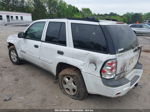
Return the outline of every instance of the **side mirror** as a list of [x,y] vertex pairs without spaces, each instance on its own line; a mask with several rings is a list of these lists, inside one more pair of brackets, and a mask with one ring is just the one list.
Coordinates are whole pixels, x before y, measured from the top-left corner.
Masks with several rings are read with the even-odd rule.
[[25,35],[24,32],[20,32],[19,34],[18,32],[18,38],[24,38]]

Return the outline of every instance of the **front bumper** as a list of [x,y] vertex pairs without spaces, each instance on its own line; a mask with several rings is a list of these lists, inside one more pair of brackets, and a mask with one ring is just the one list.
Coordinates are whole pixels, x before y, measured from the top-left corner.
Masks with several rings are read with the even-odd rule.
[[143,73],[143,71],[140,67],[140,69],[138,68],[136,68],[131,71],[133,72],[130,72],[127,76],[126,74],[125,80],[126,78],[126,82],[121,82],[121,85],[116,84],[118,85],[116,86],[115,84],[112,88],[112,86],[107,86],[109,85],[104,84],[100,77],[98,77],[88,73],[83,73],[86,75],[83,75],[86,87],[87,87],[87,91],[92,94],[96,94],[105,96],[110,97],[115,97],[122,96],[124,95],[138,83]]

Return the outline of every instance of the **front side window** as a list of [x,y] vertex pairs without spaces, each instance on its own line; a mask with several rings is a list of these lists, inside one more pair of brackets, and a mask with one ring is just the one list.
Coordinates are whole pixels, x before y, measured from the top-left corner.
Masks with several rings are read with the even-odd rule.
[[48,26],[46,36],[46,40],[45,41],[49,43],[60,45],[66,46],[66,30],[65,23],[59,22],[50,22]]
[[38,40],[40,41],[42,37],[43,30],[45,25],[45,22],[37,22],[33,24],[28,28],[28,29],[25,34],[25,38],[27,39]]
[[106,43],[105,38],[102,31],[100,26],[98,25],[93,25],[81,24],[77,24],[73,23],[71,26],[72,28],[72,32],[74,47],[77,48],[81,49],[88,50],[96,52],[107,52],[107,47]]

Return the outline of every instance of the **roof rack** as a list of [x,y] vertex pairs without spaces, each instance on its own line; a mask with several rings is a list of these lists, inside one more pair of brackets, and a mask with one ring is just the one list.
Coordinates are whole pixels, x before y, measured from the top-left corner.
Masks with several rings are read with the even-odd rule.
[[114,21],[118,21],[116,19],[112,19],[108,18],[104,20]]
[[81,20],[86,21],[99,22],[99,20],[95,18],[87,17],[85,18],[50,18],[53,19],[62,19],[75,20]]
[[94,22],[98,22],[100,21],[95,18],[91,18],[87,17],[88,18],[68,18],[66,19],[73,20],[77,20],[90,21]]

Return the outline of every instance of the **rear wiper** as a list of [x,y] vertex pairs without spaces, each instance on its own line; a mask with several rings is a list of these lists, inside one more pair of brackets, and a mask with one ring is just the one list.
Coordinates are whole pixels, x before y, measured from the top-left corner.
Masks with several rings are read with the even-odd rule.
[[119,48],[121,49],[118,49],[119,54],[120,53],[124,51],[124,48]]
[[118,51],[119,53],[132,49],[136,48],[132,46],[129,46],[129,47],[125,49],[123,48],[118,49]]

